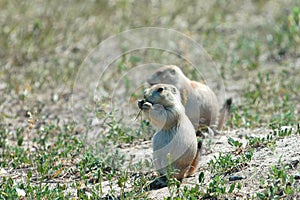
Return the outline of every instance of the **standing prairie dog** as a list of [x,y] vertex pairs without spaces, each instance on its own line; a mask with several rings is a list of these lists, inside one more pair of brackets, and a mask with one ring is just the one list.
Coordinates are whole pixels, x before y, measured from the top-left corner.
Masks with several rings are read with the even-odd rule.
[[144,100],[139,100],[138,105],[150,122],[157,130],[152,140],[153,144],[153,160],[155,168],[162,174],[166,174],[168,164],[171,164],[172,168],[176,170],[174,177],[181,181],[185,177],[193,174],[197,167],[199,157],[197,153],[197,141],[194,127],[185,113],[185,109],[181,102],[180,93],[176,87],[172,85],[162,84],[157,84],[145,90],[144,95]]
[[[217,98],[213,91],[206,85],[199,82],[193,81],[187,78],[184,74],[180,68],[174,65],[169,65],[159,68],[148,80],[148,84],[153,85],[161,83],[174,85],[181,93],[181,99],[186,111],[186,115],[188,116],[196,130],[204,126],[211,126],[216,124],[219,108]],[[226,105],[220,115],[219,121],[217,129],[220,130],[222,127],[226,117],[226,113],[229,109],[230,105]],[[227,103],[231,104],[231,99]]]

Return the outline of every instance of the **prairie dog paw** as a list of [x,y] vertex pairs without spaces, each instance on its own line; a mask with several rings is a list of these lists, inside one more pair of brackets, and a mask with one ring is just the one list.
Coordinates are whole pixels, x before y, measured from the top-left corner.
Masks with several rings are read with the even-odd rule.
[[144,102],[146,103],[143,103],[142,108],[144,110],[149,110],[152,106],[152,104],[148,102]]

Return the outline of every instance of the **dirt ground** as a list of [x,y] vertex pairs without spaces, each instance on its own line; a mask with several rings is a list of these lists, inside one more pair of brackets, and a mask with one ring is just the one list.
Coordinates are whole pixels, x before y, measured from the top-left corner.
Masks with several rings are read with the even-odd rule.
[[[252,160],[244,167],[237,172],[230,174],[230,176],[225,176],[226,180],[231,176],[240,176],[244,178],[241,180],[242,190],[236,194],[236,198],[249,199],[258,192],[265,190],[260,187],[260,180],[268,178],[269,167],[279,165],[279,159],[284,164],[289,164],[293,166],[290,173],[295,175],[299,173],[298,163],[300,162],[299,147],[299,136],[291,136],[293,137],[283,138],[276,142],[276,146],[272,149],[269,147],[263,147],[255,150]],[[194,185],[198,183],[198,177],[200,172],[205,172],[207,180],[212,175],[209,171],[208,161],[214,158],[214,156],[218,156],[219,152],[225,153],[234,151],[234,148],[229,145],[227,141],[228,137],[240,138],[246,135],[251,136],[262,136],[270,131],[267,129],[256,129],[254,130],[241,129],[237,130],[231,130],[225,131],[222,135],[213,137],[210,144],[205,143],[198,171],[194,177],[184,179],[181,187],[188,186],[192,187]],[[129,157],[134,156],[136,162],[140,160],[151,158],[151,142],[149,141],[131,148],[121,150]],[[164,199],[164,197],[170,196],[169,189],[167,187],[151,191],[150,191],[148,197],[152,199]],[[300,187],[299,182],[298,182],[296,187]],[[241,140],[245,145],[245,141],[241,139]],[[295,196],[296,200],[300,196]]]

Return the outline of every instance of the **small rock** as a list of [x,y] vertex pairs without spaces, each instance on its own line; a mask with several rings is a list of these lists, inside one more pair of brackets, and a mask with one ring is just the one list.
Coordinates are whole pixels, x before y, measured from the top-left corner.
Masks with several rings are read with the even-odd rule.
[[7,84],[5,83],[0,83],[0,90],[4,90],[7,86]]
[[26,194],[25,190],[17,188],[16,187],[16,191],[19,197],[25,197],[26,195]]
[[52,99],[53,102],[57,102],[59,98],[58,94],[53,94]]
[[6,174],[7,172],[4,168],[0,168],[0,175]]
[[229,181],[233,181],[245,179],[244,178],[243,176],[235,175],[236,176],[231,176],[229,177]]
[[297,180],[299,180],[300,178],[300,173],[298,173],[294,175],[294,179]]
[[99,122],[98,118],[94,118],[92,121],[91,125],[94,126],[98,125],[99,123]]

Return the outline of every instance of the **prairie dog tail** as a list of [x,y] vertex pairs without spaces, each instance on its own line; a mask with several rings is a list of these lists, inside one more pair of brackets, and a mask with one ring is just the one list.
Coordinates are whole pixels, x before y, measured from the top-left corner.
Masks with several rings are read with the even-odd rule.
[[231,107],[232,103],[232,98],[228,98],[230,99],[227,99],[223,107],[219,117],[217,129],[219,131],[221,131],[223,127],[224,123],[225,122]]

